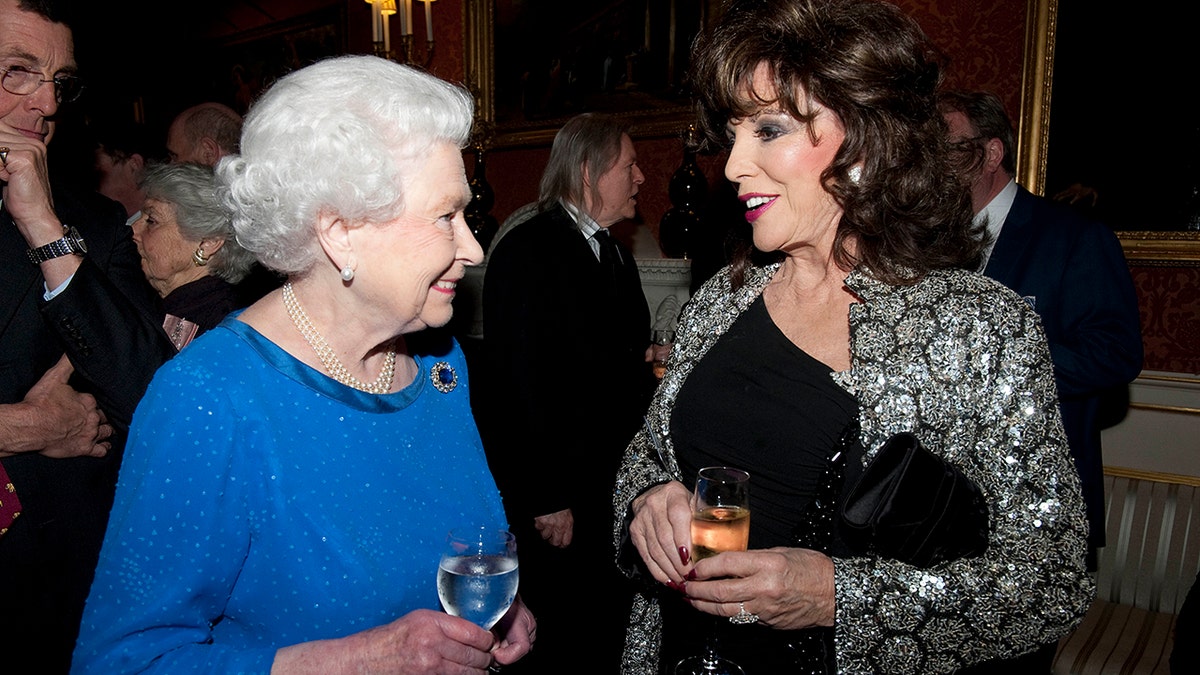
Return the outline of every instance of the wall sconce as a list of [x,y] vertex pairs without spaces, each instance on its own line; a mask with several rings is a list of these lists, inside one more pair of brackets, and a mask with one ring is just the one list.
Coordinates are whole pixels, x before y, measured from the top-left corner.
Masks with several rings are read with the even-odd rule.
[[[372,7],[373,46],[375,55],[402,63],[429,67],[434,53],[434,38],[432,20],[432,3],[437,0],[418,0],[424,4],[424,14],[426,31],[425,52],[422,59],[414,54],[413,30],[414,26],[412,6],[414,0],[366,0]],[[400,50],[392,51],[390,35],[391,31],[390,20],[391,15],[398,15],[400,26]]]

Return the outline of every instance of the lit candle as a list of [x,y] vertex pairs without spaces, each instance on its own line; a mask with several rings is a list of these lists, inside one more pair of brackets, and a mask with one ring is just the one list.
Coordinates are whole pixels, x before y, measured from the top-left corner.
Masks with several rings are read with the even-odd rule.
[[423,0],[425,7],[425,18],[427,37],[428,42],[433,42],[432,14],[431,7],[432,0]]

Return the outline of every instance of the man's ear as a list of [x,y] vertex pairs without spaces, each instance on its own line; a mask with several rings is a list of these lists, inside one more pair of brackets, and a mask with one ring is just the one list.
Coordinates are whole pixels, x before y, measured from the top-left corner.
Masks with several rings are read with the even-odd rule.
[[991,138],[986,141],[984,146],[985,150],[983,162],[983,169],[986,174],[995,173],[1002,166],[1004,158],[1004,147],[1002,142],[997,138]]
[[203,159],[204,163],[210,166],[215,166],[222,155],[220,147],[214,139],[207,137],[202,137],[199,142],[201,146],[201,150],[200,155]]

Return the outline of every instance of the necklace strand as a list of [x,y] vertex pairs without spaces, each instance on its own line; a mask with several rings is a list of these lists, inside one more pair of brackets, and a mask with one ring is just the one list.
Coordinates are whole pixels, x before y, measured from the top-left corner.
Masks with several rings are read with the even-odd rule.
[[295,297],[291,282],[283,284],[282,297],[289,316],[303,338],[314,351],[329,374],[340,383],[358,390],[373,394],[384,394],[389,392],[393,381],[396,352],[392,349],[386,353],[381,371],[375,381],[369,384],[362,381],[353,375],[344,367],[331,348],[309,319]]

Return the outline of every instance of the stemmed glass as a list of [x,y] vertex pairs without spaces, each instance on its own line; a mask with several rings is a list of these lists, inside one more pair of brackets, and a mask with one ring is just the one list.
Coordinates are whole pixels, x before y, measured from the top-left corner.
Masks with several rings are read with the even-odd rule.
[[[662,347],[671,345],[675,339],[675,331],[671,329],[657,329],[652,332],[652,344]],[[665,374],[666,368],[666,361],[659,359],[655,359],[652,364],[653,371],[656,377],[661,380]]]
[[[693,511],[691,528],[692,554],[697,561],[725,551],[742,551],[747,549],[750,520],[749,493],[749,474],[745,471],[729,467],[705,467],[698,472],[693,497]],[[674,675],[746,675],[739,665],[717,653],[715,625],[707,637],[704,653],[683,658],[676,666]]]
[[480,528],[460,528],[449,531],[446,545],[440,560],[437,576],[437,587],[440,600],[447,613],[469,620],[489,631],[509,609],[517,593],[519,575],[515,536],[506,530],[484,527]]

